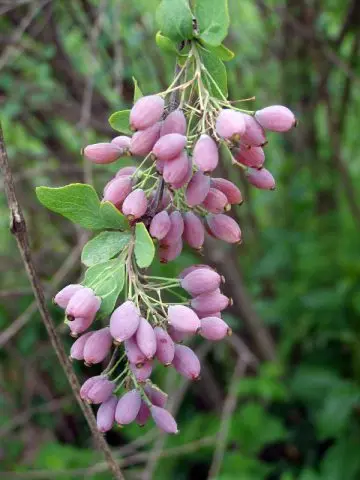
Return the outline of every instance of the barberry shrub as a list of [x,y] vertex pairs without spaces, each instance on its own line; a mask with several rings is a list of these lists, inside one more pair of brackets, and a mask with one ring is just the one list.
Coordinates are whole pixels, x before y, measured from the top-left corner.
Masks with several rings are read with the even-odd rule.
[[[275,182],[270,172],[263,167],[265,159],[266,131],[286,132],[296,124],[295,115],[285,106],[271,106],[257,110],[238,108],[251,100],[228,101],[226,71],[223,61],[231,60],[234,54],[221,44],[227,33],[229,21],[226,0],[195,0],[192,12],[186,0],[162,0],[157,14],[160,30],[155,38],[159,47],[175,55],[177,67],[174,78],[166,91],[143,96],[136,82],[133,108],[111,114],[109,121],[114,130],[122,134],[108,141],[86,146],[82,152],[88,161],[98,164],[109,164],[127,155],[134,158],[134,166],[122,168],[105,184],[101,200],[91,185],[73,184],[58,188],[37,187],[37,196],[42,204],[83,227],[98,233],[84,246],[81,262],[88,268],[79,284],[65,286],[53,299],[65,313],[65,322],[75,340],[70,351],[70,358],[90,365],[109,362],[100,375],[91,377],[83,383],[80,394],[84,401],[99,405],[97,420],[99,431],[106,432],[115,424],[126,425],[132,422],[144,425],[150,417],[161,430],[171,434],[178,431],[176,421],[166,409],[167,394],[150,380],[155,363],[173,367],[180,375],[192,380],[198,379],[201,371],[200,361],[194,351],[182,343],[197,334],[209,341],[220,341],[232,332],[220,316],[232,301],[220,291],[225,278],[209,265],[195,265],[186,269],[175,278],[154,277],[144,272],[152,265],[156,252],[162,262],[170,262],[181,254],[184,243],[197,251],[201,251],[207,234],[228,243],[240,244],[242,239],[239,225],[229,214],[231,206],[244,202],[239,188],[228,179],[216,177],[218,162],[229,162],[243,171],[245,179],[256,188],[274,190]],[[122,304],[119,300],[121,292],[126,299]],[[169,302],[168,298],[176,298],[175,302]]]

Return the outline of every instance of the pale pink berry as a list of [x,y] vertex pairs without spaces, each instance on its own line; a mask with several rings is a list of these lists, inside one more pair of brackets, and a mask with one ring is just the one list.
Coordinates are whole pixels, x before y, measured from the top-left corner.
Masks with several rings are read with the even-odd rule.
[[89,145],[85,147],[83,152],[86,158],[94,163],[99,164],[108,164],[114,162],[123,155],[124,149],[112,143],[96,143],[98,144]]
[[150,409],[152,417],[158,428],[166,433],[173,434],[177,434],[178,432],[177,425],[175,420],[173,416],[166,410],[160,407],[152,405]]
[[94,319],[93,315],[88,317],[83,317],[73,318],[75,319],[68,322],[69,329],[70,327],[71,334],[74,338],[78,336],[78,334],[82,333],[88,329],[92,323]]
[[187,127],[186,124],[186,119],[184,114],[181,110],[177,109],[169,114],[165,119],[161,128],[161,136],[173,133],[177,133],[181,135],[185,135]]
[[221,319],[221,312],[212,312],[210,313],[206,312],[206,313],[197,312],[199,319],[202,319],[208,317],[216,317]]
[[202,203],[202,206],[208,211],[215,214],[223,212],[228,209],[229,205],[228,199],[227,199],[226,195],[219,190],[215,188],[210,188],[210,189],[205,199]]
[[85,344],[89,338],[94,332],[89,332],[80,336],[73,344],[70,351],[70,357],[71,359],[82,360],[84,359],[84,348]]
[[263,128],[273,131],[278,132],[285,132],[293,128],[296,124],[296,120],[295,116],[291,110],[284,106],[277,105],[273,105],[260,110],[255,113],[255,118]]
[[140,426],[144,426],[147,422],[150,416],[150,410],[149,408],[143,400],[142,400],[140,408],[136,418],[136,423]]
[[200,321],[197,315],[193,310],[186,306],[182,305],[173,305],[168,307],[168,318],[169,324],[179,331],[187,333],[195,333],[200,326]]
[[227,324],[220,318],[210,316],[205,318],[201,319],[201,327],[199,332],[201,336],[208,340],[215,341],[222,340],[226,336],[231,334],[231,330]]
[[275,182],[274,178],[270,172],[266,168],[258,169],[249,168],[246,173],[246,176],[249,183],[256,187],[260,189],[269,190],[275,190]]
[[188,171],[189,164],[189,160],[187,155],[184,150],[179,156],[169,162],[165,163],[163,171],[163,177],[166,182],[171,184],[179,182],[187,175]]
[[118,400],[116,396],[112,395],[107,401],[101,404],[97,412],[96,421],[97,423],[97,427],[100,432],[104,433],[110,430],[113,426],[115,418],[115,412]]
[[159,211],[165,209],[169,206],[172,201],[172,193],[171,195],[167,187],[165,187],[160,204],[159,205]]
[[94,332],[87,341],[84,347],[84,358],[85,362],[89,365],[96,364],[102,362],[106,357],[110,351],[112,344],[112,337],[110,333],[109,327],[106,327]]
[[104,201],[109,201],[116,206],[120,206],[127,196],[131,193],[132,189],[132,182],[130,176],[119,176],[108,183],[104,190],[104,198],[103,196]]
[[184,230],[183,237],[190,247],[198,250],[202,248],[204,242],[205,230],[202,222],[198,216],[192,212],[187,212],[183,215],[184,221]]
[[131,110],[130,115],[130,124],[132,129],[137,130],[143,130],[151,126],[160,120],[163,114],[164,108],[164,100],[160,96],[156,95],[152,95],[148,96],[144,96],[137,100]]
[[100,380],[105,377],[99,376],[97,376],[91,377],[84,382],[80,389],[80,397],[84,400],[88,400],[88,393],[91,387],[95,385],[97,383],[96,382],[100,381]]
[[137,345],[135,335],[130,338],[124,341],[125,351],[129,362],[134,364],[140,366],[145,362],[146,358]]
[[89,318],[94,319],[96,314],[100,307],[101,303],[101,299],[97,297],[92,289],[88,288],[82,288],[75,293],[70,299],[66,308],[66,314],[69,319],[74,318],[85,318],[85,317]]
[[126,216],[131,220],[137,219],[142,217],[146,212],[148,206],[148,202],[144,190],[140,189],[135,189],[126,197],[123,203],[122,208],[122,213]]
[[202,203],[206,197],[209,191],[210,187],[210,177],[206,175],[202,172],[198,170],[192,177],[187,187],[185,196],[187,204],[192,207],[198,205]]
[[129,150],[130,146],[131,138],[127,136],[118,136],[111,140],[111,144],[113,144],[120,148],[124,150],[124,151]]
[[187,140],[186,136],[175,133],[171,133],[164,136],[161,136],[154,146],[152,152],[156,158],[162,161],[169,161],[177,157],[182,152],[186,145]]
[[161,124],[157,123],[149,127],[144,130],[139,130],[132,136],[131,141],[130,150],[132,155],[139,156],[145,156],[149,154],[152,150],[155,144],[159,138],[160,132],[160,125]]
[[178,277],[181,279],[185,278],[185,276],[198,269],[207,269],[215,271],[215,269],[214,269],[208,265],[204,264],[196,264],[185,268],[179,275]]
[[240,243],[241,239],[241,231],[239,226],[234,219],[224,214],[219,214],[215,215],[207,215],[206,219],[208,227],[212,235],[228,243]]
[[138,328],[140,320],[139,312],[135,305],[132,301],[127,301],[115,309],[110,318],[110,332],[112,336],[117,342],[121,342],[128,339],[134,335]]
[[153,327],[151,325],[147,320],[141,317],[140,320],[139,326],[136,332],[136,341],[139,348],[144,355],[147,359],[151,359],[154,357],[156,350],[156,338]]
[[177,190],[183,187],[188,184],[192,177],[193,173],[192,163],[192,159],[188,156],[188,163],[187,170],[185,174],[182,178],[175,182],[171,183],[171,185],[172,189]]
[[193,161],[196,166],[203,172],[211,172],[217,167],[219,159],[219,155],[218,148],[216,143],[209,135],[203,134],[197,141],[194,147],[193,152]]
[[163,238],[161,243],[166,245],[170,245],[178,241],[181,237],[183,233],[184,229],[184,221],[181,214],[178,210],[176,210],[170,214],[170,228],[166,236]]
[[174,260],[181,254],[183,246],[183,243],[181,237],[174,242],[170,244],[168,244],[160,243],[160,246],[158,251],[159,253],[160,262],[163,263],[167,263]]
[[136,380],[140,383],[144,383],[150,376],[152,372],[152,361],[146,360],[142,365],[130,364],[130,368],[133,373],[134,373]]
[[173,326],[169,325],[168,330],[170,336],[174,342],[178,342],[179,343],[188,338],[190,334],[185,332],[181,332],[175,329]]
[[244,134],[246,129],[246,125],[244,115],[240,112],[234,110],[228,109],[223,109],[217,118],[216,123],[216,131],[219,136],[226,139],[239,140]]
[[223,178],[211,178],[211,185],[218,190],[225,194],[230,205],[231,204],[241,204],[243,201],[242,195],[239,189],[235,184],[228,180]]
[[204,268],[205,269],[197,269],[193,271],[184,277],[181,281],[181,286],[192,296],[196,296],[205,293],[213,291],[219,287],[221,283],[222,279],[220,275],[215,271]]
[[90,388],[87,393],[87,400],[92,403],[97,404],[107,401],[113,392],[115,388],[115,384],[108,379],[107,377],[103,376],[99,376],[97,380]]
[[196,354],[188,347],[184,345],[175,345],[175,353],[173,363],[172,363],[177,372],[191,380],[196,380],[199,378],[201,369],[200,362]]
[[137,167],[135,166],[127,166],[127,167],[120,168],[116,174],[116,179],[117,177],[126,176],[130,176],[134,174],[137,169]]
[[210,314],[211,312],[224,310],[230,304],[229,298],[224,295],[220,293],[219,289],[211,292],[204,293],[196,297],[191,300],[191,307],[195,309],[198,313],[206,313]]
[[160,407],[164,407],[166,404],[168,396],[167,394],[154,385],[150,386],[151,385],[147,385],[143,388],[148,398],[151,402],[153,404]]
[[175,347],[173,340],[170,336],[165,330],[160,327],[155,327],[154,330],[156,337],[157,344],[156,355],[157,360],[161,363],[165,365],[170,365],[174,357]]
[[246,128],[245,132],[241,138],[241,142],[251,146],[262,146],[266,144],[266,139],[265,132],[261,125],[256,121],[252,115],[243,114],[245,122]]
[[140,409],[141,405],[141,396],[138,390],[134,389],[122,395],[117,404],[115,414],[115,418],[116,422],[120,425],[126,425],[132,423],[136,418]]
[[265,154],[263,148],[254,146],[250,147],[246,145],[240,145],[239,148],[233,149],[234,159],[243,165],[255,168],[260,168],[263,166],[265,159]]
[[167,235],[170,229],[171,225],[171,221],[169,216],[166,210],[163,210],[155,215],[152,220],[150,224],[150,233],[152,237],[161,240]]
[[58,292],[54,298],[54,303],[55,303],[60,307],[64,309],[66,308],[71,298],[75,293],[84,288],[82,285],[78,284],[72,284],[68,285]]

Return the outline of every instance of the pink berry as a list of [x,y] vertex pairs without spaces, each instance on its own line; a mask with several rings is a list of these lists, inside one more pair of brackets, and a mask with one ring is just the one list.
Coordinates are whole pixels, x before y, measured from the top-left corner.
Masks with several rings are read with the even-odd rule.
[[147,422],[150,416],[150,410],[149,408],[143,400],[141,403],[141,405],[139,411],[135,420],[136,420],[136,423],[140,426],[144,426]]
[[150,409],[152,417],[158,428],[165,432],[165,433],[174,434],[178,433],[177,425],[175,420],[171,414],[166,410],[162,408],[153,405]]
[[188,159],[188,163],[187,170],[183,177],[175,182],[171,183],[171,185],[172,189],[177,190],[183,187],[188,184],[191,179],[193,174],[192,164],[192,160],[189,156]]
[[183,243],[181,237],[174,242],[170,244],[165,244],[161,242],[160,245],[159,250],[159,254],[160,262],[163,263],[167,263],[174,260],[181,254],[183,246]]
[[85,344],[89,338],[94,332],[89,332],[80,336],[73,344],[70,351],[70,357],[71,359],[82,360],[84,359],[84,348]]
[[208,211],[215,214],[223,212],[228,209],[229,204],[226,195],[219,190],[215,188],[210,188],[210,189],[205,199],[201,205]]
[[187,212],[183,215],[184,221],[184,230],[183,237],[190,247],[199,250],[202,248],[204,242],[205,230],[202,222],[198,216],[192,212]]
[[86,317],[89,318],[94,319],[96,314],[100,307],[101,303],[101,299],[97,297],[92,289],[88,288],[82,288],[75,293],[70,299],[66,308],[66,315],[69,317],[78,318],[82,318]]
[[199,319],[201,319],[209,317],[216,317],[221,319],[221,312],[217,312],[205,313],[197,312]]
[[167,235],[170,229],[171,225],[171,221],[169,216],[166,210],[163,210],[155,215],[152,220],[150,224],[150,233],[152,237],[161,240]]
[[168,135],[166,134],[176,133],[181,135],[185,135],[187,126],[186,125],[186,119],[184,114],[181,110],[177,109],[169,114],[165,119],[161,128],[161,136]]
[[229,109],[223,109],[217,118],[216,123],[216,131],[219,136],[226,139],[239,140],[244,134],[246,129],[246,125],[244,115],[240,112]]
[[94,317],[90,316],[88,317],[80,317],[76,318],[73,320],[68,322],[69,327],[71,332],[72,337],[76,337],[79,335],[78,334],[82,333],[88,329],[92,323],[94,319]]
[[164,166],[163,175],[164,181],[171,184],[176,183],[182,180],[186,175],[188,171],[189,162],[188,157],[184,150],[179,156],[169,162],[166,162]]
[[134,174],[137,169],[137,167],[135,166],[127,166],[127,167],[120,168],[116,174],[116,179],[117,177],[126,176],[130,176]]
[[174,357],[175,347],[173,340],[170,336],[165,330],[160,327],[155,327],[154,330],[156,337],[157,346],[156,353],[156,357],[160,363],[166,365],[170,365]]
[[184,277],[181,281],[181,286],[192,296],[196,296],[205,293],[213,291],[219,287],[221,283],[221,276],[216,272],[212,270],[206,269],[196,269]]
[[107,401],[101,404],[97,412],[96,421],[97,423],[97,427],[100,432],[104,433],[110,430],[113,426],[115,418],[115,412],[118,400],[116,396],[112,395]]
[[140,320],[139,326],[136,333],[136,341],[139,348],[144,355],[147,359],[151,359],[154,357],[156,350],[156,338],[153,327],[151,325],[147,320],[141,317]]
[[169,325],[168,330],[170,336],[174,342],[181,342],[187,338],[188,338],[190,334],[185,332],[181,332],[175,329],[173,326]]
[[180,239],[183,233],[184,229],[184,221],[181,214],[178,210],[176,210],[170,214],[170,228],[167,234],[162,240],[162,244],[168,245],[172,244]]
[[139,130],[132,136],[131,141],[130,150],[132,155],[139,156],[145,156],[149,154],[152,150],[155,144],[159,138],[160,132],[160,125],[161,124],[157,123],[149,127],[144,130]]
[[138,328],[140,322],[140,318],[138,310],[135,305],[132,301],[127,301],[115,309],[110,318],[110,332],[112,336],[116,341],[121,342],[128,339],[134,335]]
[[60,307],[64,309],[66,308],[70,300],[75,293],[84,288],[82,285],[78,284],[72,284],[68,285],[58,292],[54,298],[54,303],[55,303]]
[[212,317],[210,316],[205,318],[201,319],[201,327],[199,332],[201,336],[208,340],[215,341],[222,340],[226,336],[231,334],[231,330],[227,324],[221,319],[217,317]]
[[115,388],[115,384],[109,380],[104,376],[99,376],[97,380],[90,388],[87,393],[87,400],[93,404],[97,404],[106,402],[113,392]]
[[271,173],[267,169],[263,168],[258,170],[258,169],[249,168],[246,173],[247,180],[254,186],[260,189],[269,190],[275,190],[275,181]]
[[124,341],[125,351],[129,362],[139,366],[145,362],[146,358],[139,348],[136,342],[136,337],[135,335],[130,338]]
[[136,418],[140,409],[141,405],[141,396],[138,390],[134,389],[122,395],[117,404],[115,414],[115,418],[116,422],[120,425],[126,425],[132,423]]
[[193,160],[194,162],[202,172],[211,172],[217,167],[219,159],[219,155],[218,148],[216,142],[209,136],[203,133],[197,141],[194,147],[193,152]]
[[206,218],[207,224],[210,231],[214,236],[228,243],[239,243],[241,240],[241,232],[240,228],[234,219],[226,215],[222,214],[216,215],[208,215]]
[[191,380],[196,380],[199,378],[201,369],[200,362],[196,354],[188,347],[184,345],[175,345],[175,354],[173,362],[173,365],[177,372]]
[[144,190],[140,189],[135,189],[126,197],[123,203],[122,208],[122,213],[126,216],[131,220],[137,219],[142,217],[146,212],[148,205],[147,199]]
[[130,147],[131,138],[127,136],[118,136],[111,140],[111,144],[115,145],[125,151],[129,149]]
[[104,190],[104,201],[109,201],[116,206],[120,206],[127,196],[131,193],[132,189],[132,182],[130,176],[119,176],[108,183]]
[[157,159],[164,161],[170,161],[180,155],[186,145],[187,140],[186,136],[175,133],[172,133],[161,137],[156,143],[153,148],[153,153]]
[[211,184],[212,186],[226,195],[227,199],[230,204],[241,204],[243,201],[242,195],[239,189],[235,184],[228,180],[223,178],[211,178]]
[[186,201],[188,205],[192,207],[198,205],[202,203],[206,197],[209,191],[210,187],[210,177],[205,175],[202,171],[197,171],[192,177],[187,187],[186,192]]
[[137,130],[143,130],[151,126],[160,120],[163,114],[164,108],[164,100],[160,96],[156,95],[151,95],[142,97],[135,103],[131,110],[130,117],[130,124],[132,129]]
[[96,144],[90,145],[84,148],[84,154],[86,158],[94,163],[99,164],[108,164],[114,162],[123,155],[124,149],[119,147],[115,144],[109,143],[100,143]]
[[150,376],[152,372],[152,362],[148,360],[146,360],[143,364],[138,366],[134,364],[130,364],[130,368],[133,373],[134,373],[136,380],[140,383],[144,383]]
[[154,385],[150,386],[151,385],[147,385],[143,388],[148,398],[151,402],[153,404],[160,407],[164,407],[166,404],[168,396],[167,394]]
[[254,146],[250,147],[246,145],[240,145],[239,148],[234,148],[233,152],[235,160],[242,164],[246,166],[257,168],[261,168],[263,165],[265,160],[265,156],[264,151],[262,147],[256,147]]
[[168,307],[168,318],[169,324],[173,326],[177,330],[181,332],[190,333],[195,333],[199,329],[200,325],[200,321],[197,315],[193,310],[186,306],[182,305],[173,305]]
[[296,119],[293,113],[287,107],[278,105],[274,105],[262,109],[255,113],[255,118],[263,128],[273,131],[278,132],[285,132],[293,128],[296,124]]
[[211,292],[204,293],[196,297],[191,300],[191,307],[195,309],[198,313],[206,313],[210,314],[211,312],[224,310],[229,304],[229,298],[224,295],[220,293],[219,289]]
[[207,269],[215,271],[213,268],[208,265],[204,264],[196,264],[185,268],[179,275],[178,277],[181,279],[185,278],[185,276],[198,269]]
[[253,116],[244,113],[244,117],[246,128],[245,132],[241,138],[242,143],[252,146],[263,146],[266,142],[266,138],[264,130],[259,123],[255,120]]
[[95,377],[91,377],[84,382],[80,389],[80,396],[83,400],[87,401],[88,399],[88,393],[91,387],[95,385],[95,383],[105,377],[99,376],[93,376]]
[[95,364],[102,362],[106,357],[110,351],[112,344],[112,337],[110,333],[109,327],[106,327],[94,332],[90,337],[85,344],[84,349],[84,360],[88,365]]

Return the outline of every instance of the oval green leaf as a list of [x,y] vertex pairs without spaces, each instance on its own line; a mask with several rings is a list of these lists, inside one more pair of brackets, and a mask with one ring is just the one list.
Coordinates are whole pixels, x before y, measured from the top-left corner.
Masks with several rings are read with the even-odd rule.
[[130,110],[123,110],[113,113],[109,118],[109,122],[112,128],[115,130],[125,134],[130,135],[133,133],[130,128]]
[[84,246],[81,257],[82,263],[89,267],[101,263],[105,262],[111,259],[116,255],[123,250],[130,240],[132,234],[125,232],[114,232],[106,231],[101,233],[91,240]]
[[141,268],[145,268],[151,265],[154,258],[155,252],[155,247],[152,239],[143,223],[137,223],[135,230],[135,256],[137,264]]

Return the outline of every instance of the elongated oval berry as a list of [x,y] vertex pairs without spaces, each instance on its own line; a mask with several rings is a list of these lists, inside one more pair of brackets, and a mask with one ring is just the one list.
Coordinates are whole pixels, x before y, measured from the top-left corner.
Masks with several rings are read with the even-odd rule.
[[173,341],[169,334],[165,330],[160,327],[155,327],[154,330],[156,337],[157,346],[156,351],[156,357],[160,363],[166,365],[170,365],[174,357],[175,350],[175,346]]
[[89,338],[94,332],[89,332],[80,336],[73,344],[70,351],[70,357],[71,359],[82,360],[84,359],[84,348],[85,344]]
[[156,350],[156,338],[153,327],[151,325],[147,320],[142,317],[141,316],[139,326],[136,333],[136,341],[139,348],[143,353],[147,359],[151,359],[154,357]]
[[188,157],[184,150],[179,156],[169,162],[166,162],[164,166],[163,175],[165,182],[172,184],[181,181],[186,175],[188,171],[189,162]]
[[214,236],[228,243],[239,243],[241,240],[241,232],[240,228],[234,219],[224,214],[218,214],[216,215],[208,215],[206,218],[207,224],[210,231]]
[[235,184],[228,180],[223,178],[211,178],[211,184],[212,186],[226,195],[227,199],[230,204],[241,204],[243,201],[242,195],[239,189]]
[[235,148],[232,152],[234,156],[235,160],[244,165],[255,168],[260,168],[263,166],[265,159],[265,155],[264,151],[262,147],[250,147],[246,145],[240,145],[239,148]]
[[197,315],[193,310],[186,306],[182,305],[173,305],[168,307],[168,318],[169,324],[173,326],[177,330],[181,332],[191,333],[195,333],[199,329],[200,325],[200,321]]
[[115,412],[118,401],[117,397],[113,394],[107,401],[101,404],[97,412],[96,420],[97,424],[97,427],[100,432],[104,433],[110,430],[113,426],[115,418]]
[[181,279],[182,279],[193,271],[197,270],[198,269],[207,269],[215,271],[215,269],[205,264],[196,264],[185,268],[179,275],[178,277]]
[[71,332],[72,337],[76,337],[79,335],[78,334],[82,333],[88,329],[92,323],[94,319],[93,315],[88,317],[79,317],[67,322]]
[[236,111],[229,109],[223,109],[217,118],[216,123],[216,131],[219,136],[226,139],[239,140],[245,132],[246,126],[244,116],[241,112]]
[[221,277],[216,271],[203,268],[205,269],[197,269],[193,271],[184,277],[181,281],[181,285],[190,295],[195,296],[205,293],[213,291],[219,287],[221,283]]
[[123,176],[130,176],[134,174],[137,169],[137,167],[135,166],[128,166],[126,167],[120,168],[116,174],[116,178]]
[[275,190],[275,181],[272,175],[268,170],[264,168],[258,169],[249,168],[246,173],[246,176],[249,183],[256,187],[260,189],[269,190]]
[[147,422],[150,416],[150,410],[149,408],[143,400],[141,403],[141,405],[138,414],[136,418],[136,423],[140,426],[144,426]]
[[165,161],[169,161],[173,159],[178,156],[182,152],[186,145],[187,140],[186,136],[175,133],[171,133],[164,136],[161,136],[154,146],[152,151],[156,158]]
[[175,182],[171,183],[171,185],[172,189],[177,190],[183,187],[187,184],[188,184],[191,179],[193,174],[192,161],[191,157],[188,157],[188,163],[187,170],[183,177]]
[[212,312],[210,313],[206,312],[206,313],[197,312],[199,319],[202,319],[208,317],[216,317],[221,319],[221,312]]
[[163,210],[155,215],[152,220],[150,224],[150,233],[152,237],[161,240],[168,234],[171,226],[171,221],[169,216],[166,210]]
[[186,123],[186,119],[184,114],[181,110],[177,109],[169,114],[165,119],[161,128],[161,136],[168,135],[166,134],[176,133],[181,135],[185,135],[187,127]]
[[155,144],[159,138],[160,132],[160,123],[155,124],[144,130],[139,130],[132,136],[131,141],[130,150],[132,155],[139,156],[145,156],[149,154],[152,150]]
[[219,289],[211,292],[204,293],[196,297],[191,300],[191,307],[195,309],[198,313],[206,313],[210,314],[211,312],[220,311],[224,310],[229,304],[229,298],[224,295],[220,293]]
[[130,146],[131,138],[127,136],[117,136],[111,140],[111,144],[113,144],[122,149],[123,149],[123,151],[129,150]]
[[137,130],[143,130],[151,126],[160,120],[163,114],[164,108],[164,100],[160,96],[156,95],[151,95],[147,96],[144,96],[137,100],[131,110],[130,115],[130,125],[132,129]]
[[98,380],[91,386],[87,393],[87,400],[92,403],[97,404],[107,401],[113,392],[115,388],[115,384],[108,379],[104,376],[99,376]]
[[143,388],[148,398],[151,402],[153,404],[160,407],[164,407],[166,404],[168,397],[169,396],[155,385],[149,386],[151,385],[147,385]]
[[252,146],[262,146],[266,144],[266,138],[264,129],[262,127],[255,119],[252,115],[243,114],[245,122],[246,127],[245,132],[241,137],[241,141],[245,144]]
[[205,230],[202,222],[198,216],[192,212],[187,212],[183,215],[184,221],[184,230],[183,237],[190,247],[198,250],[202,248],[204,241],[205,234]]
[[217,317],[208,317],[201,319],[201,327],[199,332],[201,336],[208,340],[215,341],[222,340],[226,336],[231,334],[231,330],[227,324],[221,319]]
[[175,345],[175,354],[174,359],[172,363],[177,372],[191,380],[196,380],[199,378],[201,369],[200,362],[196,354],[188,347],[184,345]]
[[173,326],[169,325],[168,330],[170,336],[174,342],[181,342],[187,338],[192,334],[190,334],[185,332],[181,332],[174,328]]
[[132,423],[136,418],[140,409],[141,405],[141,396],[138,390],[134,389],[122,395],[117,404],[115,414],[115,418],[116,422],[120,425],[126,425]]
[[260,110],[255,113],[255,118],[263,128],[273,131],[278,132],[285,132],[293,128],[296,124],[296,120],[295,116],[291,110],[284,106],[277,105],[273,105]]
[[131,193],[132,189],[132,182],[130,176],[119,176],[108,183],[104,190],[104,198],[103,196],[104,201],[109,201],[116,206],[120,206],[127,196]]
[[89,145],[84,148],[84,154],[86,158],[94,163],[99,164],[108,164],[116,161],[123,154],[124,150],[115,144],[109,143],[99,143],[97,144]]
[[135,189],[126,197],[123,203],[122,208],[122,213],[126,216],[131,220],[137,219],[143,216],[146,212],[148,205],[147,199],[144,190],[140,189]]
[[193,161],[198,167],[202,172],[211,172],[217,167],[219,159],[219,155],[218,148],[216,143],[209,135],[203,134],[197,141],[194,147],[193,154]]
[[140,383],[144,383],[150,376],[152,372],[152,361],[146,360],[143,364],[138,366],[134,364],[130,364],[130,368],[133,373],[134,373],[136,380]]
[[177,242],[182,235],[184,230],[184,221],[181,214],[178,210],[176,210],[170,214],[170,228],[167,234],[162,240],[162,244],[169,245],[175,242]]
[[160,262],[164,264],[174,260],[181,254],[183,246],[183,243],[181,237],[174,242],[170,244],[165,244],[161,242],[160,245],[158,252],[159,254]]
[[64,309],[66,308],[70,300],[75,293],[84,288],[85,287],[79,284],[71,284],[69,285],[68,285],[58,292],[54,298],[54,303],[55,303],[60,307]]
[[140,366],[145,362],[146,358],[139,348],[136,342],[136,338],[135,335],[130,338],[124,341],[125,351],[128,359],[130,363],[132,363],[138,366]]
[[202,203],[206,197],[210,189],[210,177],[206,175],[202,172],[198,170],[192,177],[187,187],[185,196],[187,204],[192,207],[198,205]]
[[80,389],[80,396],[83,400],[87,401],[88,399],[88,393],[91,387],[93,386],[99,381],[103,378],[100,374],[99,376],[96,376],[88,378],[83,384]]
[[112,338],[109,327],[106,327],[94,332],[90,337],[85,344],[84,349],[84,358],[85,362],[89,365],[96,364],[102,362],[106,357],[110,351],[112,344]]
[[208,211],[215,214],[223,212],[228,209],[229,203],[226,195],[219,190],[211,187],[205,199],[201,205]]
[[70,299],[66,308],[66,316],[75,318],[82,317],[86,317],[94,319],[97,311],[99,310],[101,303],[101,299],[97,297],[92,289],[88,288],[82,288],[75,293]]
[[177,434],[178,430],[176,422],[173,416],[166,410],[162,408],[153,405],[150,409],[152,417],[157,427],[166,433],[173,434]]
[[138,310],[135,305],[132,301],[127,301],[115,309],[110,318],[110,332],[112,336],[116,341],[121,342],[128,339],[134,335],[138,328],[140,321],[140,316]]

